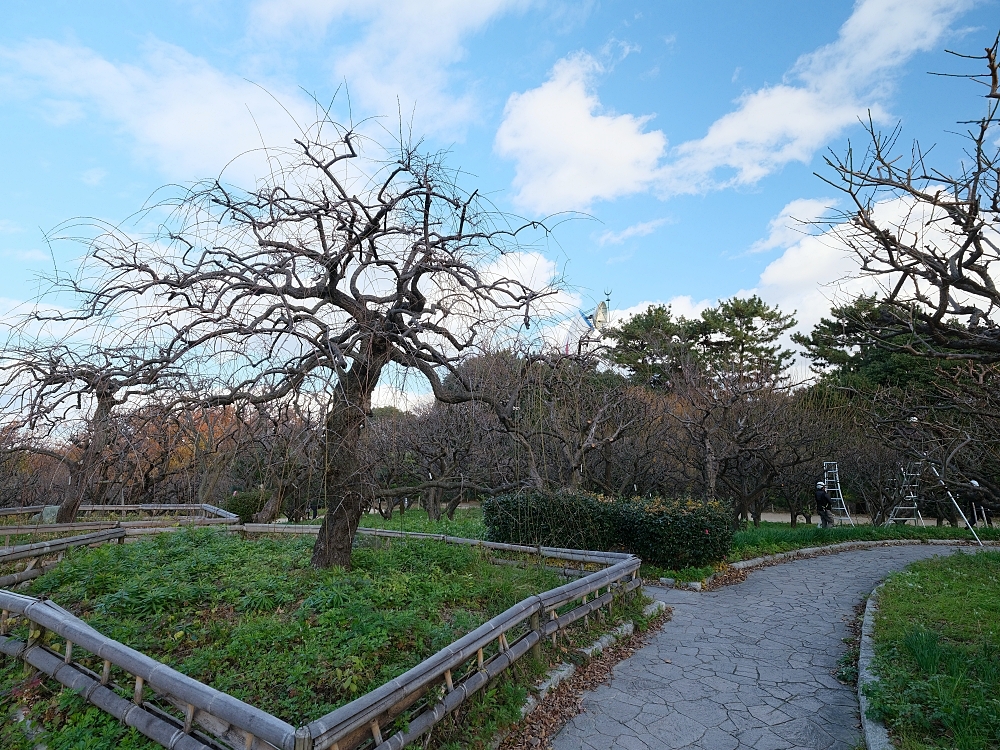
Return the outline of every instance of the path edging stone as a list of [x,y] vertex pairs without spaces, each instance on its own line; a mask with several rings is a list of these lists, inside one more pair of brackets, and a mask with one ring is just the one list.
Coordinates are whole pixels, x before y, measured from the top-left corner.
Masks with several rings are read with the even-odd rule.
[[889,737],[886,727],[881,721],[867,717],[870,702],[864,693],[864,686],[878,682],[878,678],[872,670],[872,661],[874,657],[873,634],[875,614],[878,609],[877,598],[882,586],[882,583],[873,590],[866,603],[859,649],[857,690],[860,712],[862,732],[867,750],[891,750],[894,746]]

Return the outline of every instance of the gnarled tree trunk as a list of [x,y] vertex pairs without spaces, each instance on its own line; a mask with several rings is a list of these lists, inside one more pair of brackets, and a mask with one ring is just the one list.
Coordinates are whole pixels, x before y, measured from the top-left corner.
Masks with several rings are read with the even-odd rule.
[[97,405],[91,424],[91,433],[77,465],[77,471],[70,474],[78,478],[76,487],[66,495],[56,515],[56,523],[71,523],[75,520],[80,507],[90,493],[95,501],[100,501],[99,493],[93,493],[91,487],[96,483],[99,490],[103,491],[104,485],[100,477],[100,461],[109,439],[111,413],[115,401],[112,396],[98,393],[97,398]]
[[384,346],[364,360],[356,359],[352,368],[340,378],[339,399],[333,403],[326,419],[325,434],[326,513],[312,554],[311,565],[321,568],[338,566],[350,570],[352,544],[367,503],[362,492],[359,445],[364,422],[371,410],[371,397],[382,370],[389,358],[388,350]]

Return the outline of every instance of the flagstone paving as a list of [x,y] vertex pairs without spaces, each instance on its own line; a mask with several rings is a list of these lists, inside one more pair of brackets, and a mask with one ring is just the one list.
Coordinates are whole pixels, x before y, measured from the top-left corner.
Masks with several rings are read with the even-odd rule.
[[673,618],[640,650],[615,668],[612,679],[584,697],[584,712],[570,721],[553,740],[554,750],[594,749],[657,750],[664,748],[699,748],[705,750],[854,750],[860,741],[858,702],[852,687],[838,682],[833,675],[844,652],[854,609],[887,574],[921,558],[952,552],[954,548],[922,545],[868,549],[798,560],[753,571],[745,582],[705,593],[652,587],[648,592],[673,608]]

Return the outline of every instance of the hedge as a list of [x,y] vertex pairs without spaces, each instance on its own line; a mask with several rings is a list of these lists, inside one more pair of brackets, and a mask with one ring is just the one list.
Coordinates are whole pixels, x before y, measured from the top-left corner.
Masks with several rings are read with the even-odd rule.
[[725,559],[731,547],[733,533],[731,512],[725,504],[715,501],[705,502],[688,499],[646,498],[609,498],[582,492],[555,492],[528,491],[489,498],[482,503],[488,540],[501,542],[598,550],[622,549],[636,554],[645,562],[672,570],[703,566]]
[[724,560],[730,551],[734,532],[731,512],[726,504],[716,501],[705,502],[690,499],[634,498],[613,503],[618,519],[620,544],[646,562],[672,570],[679,570],[688,567],[699,567]]
[[599,496],[583,493],[526,491],[519,493],[502,495],[484,500],[482,506],[488,540],[508,543],[594,550],[608,549],[619,544],[614,517],[607,502]]
[[254,515],[262,510],[270,497],[269,493],[260,490],[238,492],[234,494],[226,501],[225,510],[237,514],[240,518],[241,523],[251,523]]

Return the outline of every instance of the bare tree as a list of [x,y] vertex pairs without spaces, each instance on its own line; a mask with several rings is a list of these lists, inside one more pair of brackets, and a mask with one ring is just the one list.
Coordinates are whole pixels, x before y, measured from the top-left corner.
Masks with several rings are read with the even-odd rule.
[[915,142],[908,157],[898,153],[899,127],[885,135],[868,122],[868,147],[860,154],[850,146],[844,156],[831,155],[826,160],[834,175],[822,178],[847,196],[850,207],[841,214],[833,230],[860,259],[862,275],[875,279],[882,289],[880,315],[866,326],[882,346],[921,355],[988,363],[1000,361],[1000,291],[997,287],[1000,258],[1000,148],[997,144],[1000,95],[998,88],[1000,34],[983,56],[957,56],[986,62],[984,75],[959,76],[986,85],[985,112],[975,120],[959,123],[966,128],[966,158],[956,173],[930,164],[930,150]]
[[173,330],[176,343],[187,352],[184,367],[216,382],[196,399],[203,405],[258,404],[290,397],[312,399],[323,418],[323,484],[328,510],[314,550],[315,566],[350,565],[351,544],[370,497],[361,485],[359,443],[379,380],[392,370],[419,372],[439,400],[455,404],[478,398],[458,365],[477,345],[542,315],[548,290],[535,290],[515,277],[519,238],[525,230],[545,231],[538,223],[516,221],[491,209],[477,192],[465,193],[440,157],[399,142],[386,152],[351,130],[325,120],[301,135],[293,149],[267,151],[273,172],[254,187],[244,191],[218,180],[203,184],[150,210],[173,209],[160,234],[143,242],[118,231],[100,234],[89,242],[89,283],[73,282],[70,289],[83,300],[74,317],[88,320],[107,319],[141,307],[150,319]]
[[88,498],[95,503],[104,502],[108,496],[111,480],[102,460],[113,438],[116,409],[130,400],[134,403],[151,397],[176,377],[175,358],[184,347],[151,348],[143,343],[103,345],[71,339],[52,343],[26,335],[42,317],[35,313],[14,329],[0,365],[0,391],[3,395],[2,411],[8,426],[15,426],[24,441],[7,448],[16,451],[25,450],[67,461],[71,490],[64,495],[56,519],[62,524],[73,521],[81,504]]

